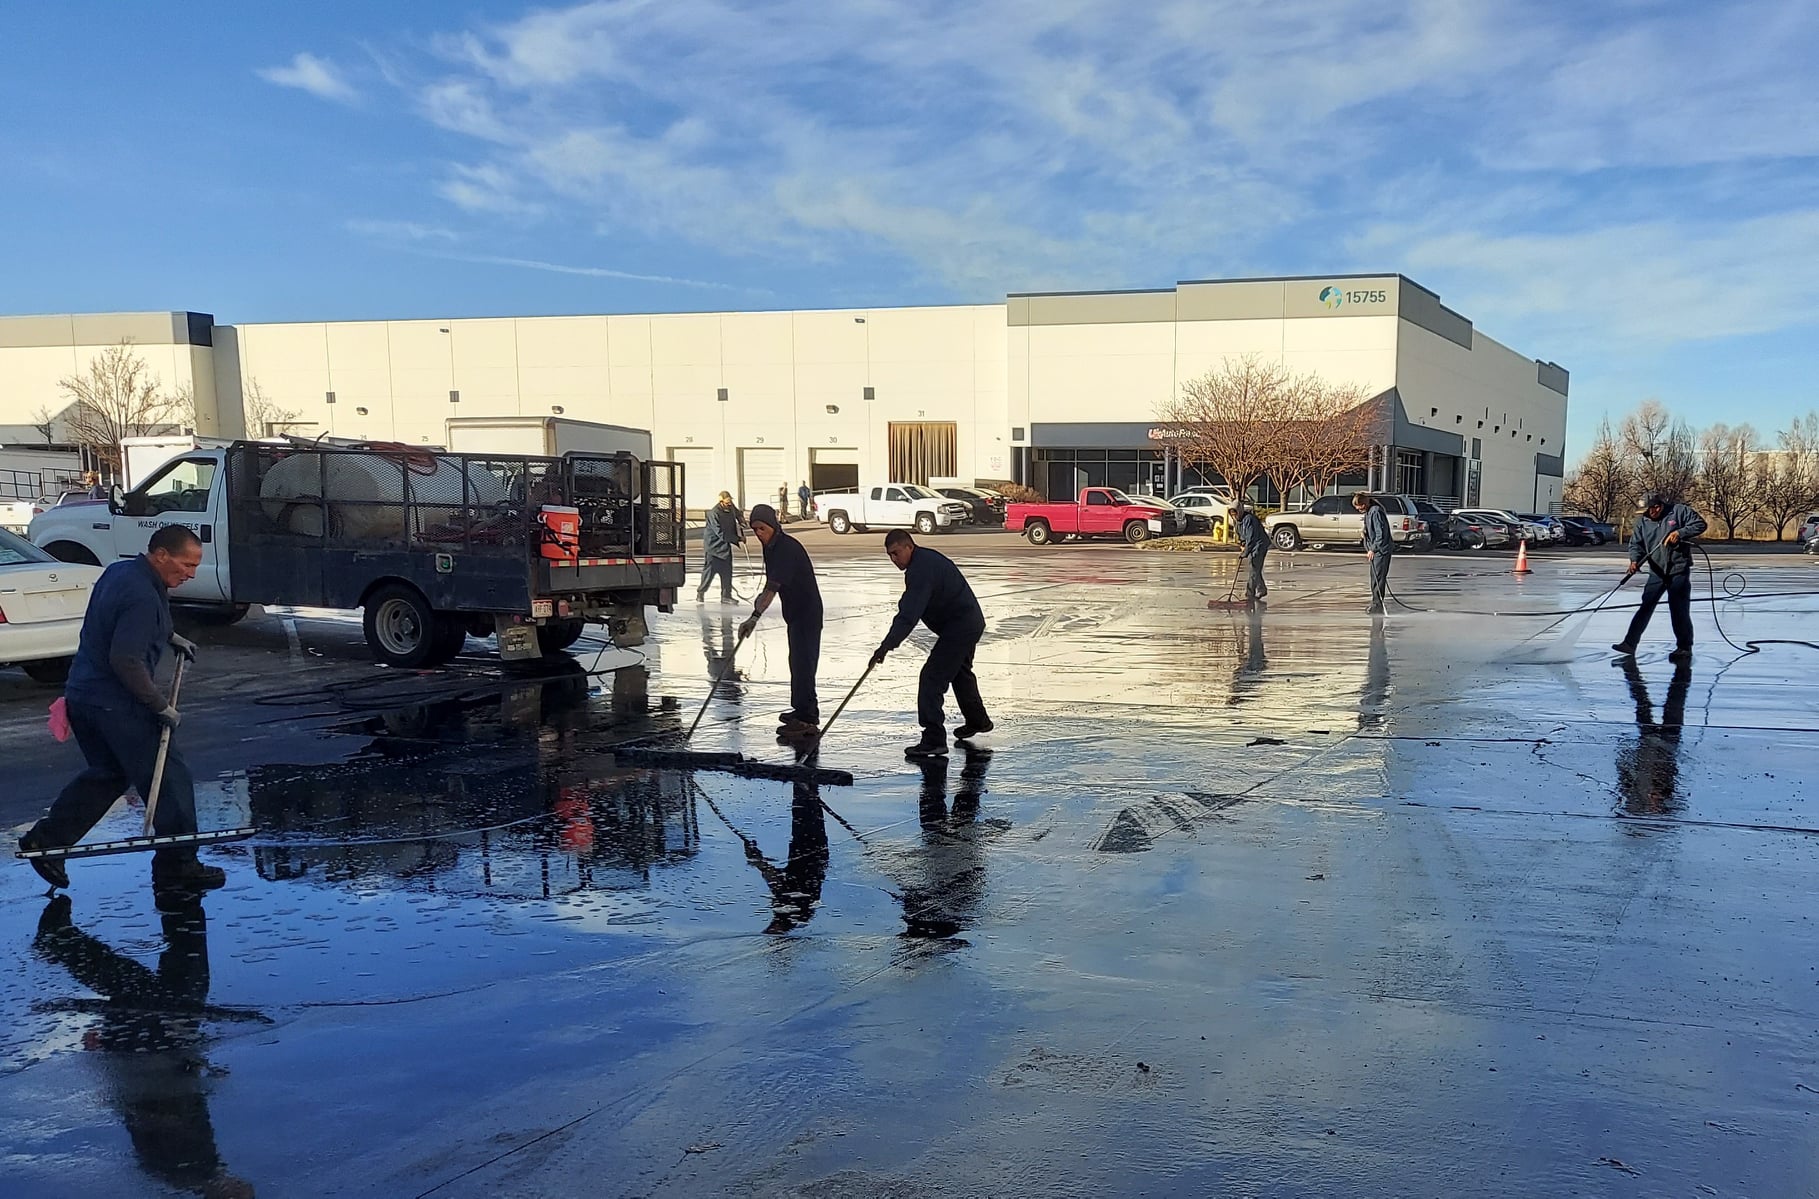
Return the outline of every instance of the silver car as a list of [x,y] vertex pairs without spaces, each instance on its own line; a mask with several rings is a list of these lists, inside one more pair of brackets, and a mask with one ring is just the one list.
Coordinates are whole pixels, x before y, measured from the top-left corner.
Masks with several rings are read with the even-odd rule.
[[[1304,546],[1345,545],[1354,547],[1363,543],[1363,516],[1354,509],[1349,495],[1320,496],[1304,510],[1276,513],[1266,518],[1265,526],[1276,548],[1296,551]],[[1382,505],[1389,519],[1392,540],[1413,550],[1431,548],[1431,536],[1425,519],[1409,496],[1393,494],[1373,494],[1372,498]]]

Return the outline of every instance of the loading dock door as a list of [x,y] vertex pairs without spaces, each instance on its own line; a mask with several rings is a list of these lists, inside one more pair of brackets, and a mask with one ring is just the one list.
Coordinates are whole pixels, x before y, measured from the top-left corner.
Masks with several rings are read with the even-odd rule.
[[811,490],[817,493],[832,491],[852,491],[858,488],[859,459],[857,448],[810,449],[810,476],[808,480]]
[[685,508],[692,510],[704,510],[713,506],[722,487],[715,474],[715,450],[711,447],[686,446],[668,448],[667,455],[668,459],[684,465]]
[[779,487],[785,487],[790,496],[793,511],[795,485],[785,478],[785,451],[781,448],[759,447],[744,447],[739,449],[739,504],[748,512],[755,503],[777,504]]
[[931,477],[953,477],[956,473],[957,449],[957,424],[953,422],[890,422],[887,427],[891,474],[886,482],[927,484]]

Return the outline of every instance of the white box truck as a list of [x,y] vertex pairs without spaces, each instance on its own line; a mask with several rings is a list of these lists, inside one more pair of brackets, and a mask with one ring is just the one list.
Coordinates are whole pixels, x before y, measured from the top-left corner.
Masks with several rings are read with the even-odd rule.
[[445,420],[445,445],[450,452],[556,457],[573,452],[598,455],[629,452],[642,461],[652,460],[652,435],[646,430],[554,416],[500,416],[492,417],[455,417]]

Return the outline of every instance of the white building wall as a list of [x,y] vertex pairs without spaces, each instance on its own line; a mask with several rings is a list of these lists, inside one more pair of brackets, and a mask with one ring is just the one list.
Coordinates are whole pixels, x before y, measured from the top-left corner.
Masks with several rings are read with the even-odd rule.
[[[30,428],[40,408],[47,409],[53,419],[55,441],[67,440],[67,424],[74,403],[62,386],[62,381],[86,374],[95,357],[113,347],[111,343],[52,346],[0,347],[0,430],[0,443],[42,443],[42,436]],[[196,401],[196,429],[213,436],[219,431],[209,348],[184,345],[135,343],[131,349],[145,365],[148,377],[166,394],[187,389]]]

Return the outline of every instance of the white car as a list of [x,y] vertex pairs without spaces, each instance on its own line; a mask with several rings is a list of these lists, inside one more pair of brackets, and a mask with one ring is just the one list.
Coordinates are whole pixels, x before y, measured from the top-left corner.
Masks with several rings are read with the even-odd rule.
[[827,493],[816,497],[816,517],[838,534],[877,528],[912,528],[925,535],[948,530],[967,522],[971,512],[969,505],[948,498],[924,486],[907,483],[891,483],[855,492]]
[[50,684],[62,683],[78,646],[81,628],[92,588],[102,572],[100,567],[62,562],[20,537],[0,529],[0,666],[19,665],[35,681]]
[[1819,538],[1819,513],[1812,513],[1805,517],[1799,529],[1797,540],[1802,544],[1810,542],[1815,538]]
[[1168,500],[1170,505],[1196,516],[1204,517],[1210,526],[1228,522],[1232,503],[1229,492],[1217,492],[1209,489],[1184,492]]

